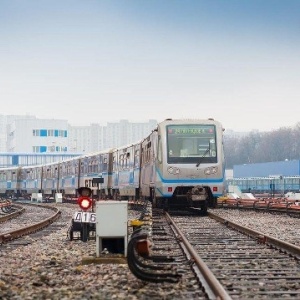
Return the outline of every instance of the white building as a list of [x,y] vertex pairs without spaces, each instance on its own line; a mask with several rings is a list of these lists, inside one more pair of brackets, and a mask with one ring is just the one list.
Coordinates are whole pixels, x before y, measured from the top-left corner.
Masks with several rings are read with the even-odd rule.
[[6,116],[0,115],[0,152],[6,152],[6,140],[7,142],[6,127],[7,122],[6,120]]
[[90,153],[113,147],[116,147],[136,142],[150,134],[152,130],[156,128],[157,124],[157,120],[152,120],[142,123],[132,123],[127,120],[122,120],[118,123],[108,123],[106,127],[99,124],[92,124],[89,126],[73,126],[69,125],[67,120],[39,119],[34,116],[6,116],[0,115],[0,153],[40,153],[61,154],[65,153],[76,154]]
[[136,142],[150,134],[152,130],[156,128],[157,124],[157,120],[151,120],[147,123],[132,123],[127,120],[122,120],[118,123],[108,123],[107,126],[106,136],[107,140],[105,145],[107,148],[112,147],[117,147],[125,145]]
[[68,152],[68,122],[65,120],[61,120],[29,118],[25,116],[24,118],[16,118],[7,124],[7,152],[16,152],[39,153],[47,153]]
[[92,124],[89,126],[69,126],[68,149],[69,152],[80,153],[89,153],[98,151],[107,148],[105,147],[106,137],[105,133],[107,128],[98,124]]

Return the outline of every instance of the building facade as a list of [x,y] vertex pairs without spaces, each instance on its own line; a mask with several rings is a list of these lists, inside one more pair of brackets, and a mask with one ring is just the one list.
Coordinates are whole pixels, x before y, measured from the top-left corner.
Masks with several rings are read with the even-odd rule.
[[[3,153],[3,161],[22,161],[14,158],[17,157],[9,154],[23,153],[25,162],[26,158],[26,154],[40,154],[49,155],[50,161],[55,157],[59,158],[61,154],[70,154],[73,156],[89,153],[129,144],[140,140],[148,135],[157,125],[157,121],[153,120],[143,123],[132,123],[127,120],[122,120],[117,123],[108,123],[106,127],[99,124],[92,124],[89,126],[71,126],[67,120],[43,119],[39,119],[34,116],[6,116],[0,115],[0,154]],[[0,167],[5,167],[3,162]],[[36,161],[32,157],[30,161]],[[56,156],[51,154],[59,154]]]
[[7,152],[15,152],[38,153],[53,153],[68,152],[68,122],[64,120],[54,120],[31,118],[18,118],[7,124]]

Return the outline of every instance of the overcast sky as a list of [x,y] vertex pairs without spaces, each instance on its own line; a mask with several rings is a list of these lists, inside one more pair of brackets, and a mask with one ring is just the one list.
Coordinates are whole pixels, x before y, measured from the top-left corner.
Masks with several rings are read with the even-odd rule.
[[214,118],[222,122],[226,130],[245,131],[255,129],[266,131],[295,126],[300,120],[300,1],[292,0],[139,0],[0,0],[0,114],[34,115],[39,118],[64,119],[74,126],[95,123],[104,124],[126,119],[132,122],[146,122],[150,119],[161,121],[167,118]]

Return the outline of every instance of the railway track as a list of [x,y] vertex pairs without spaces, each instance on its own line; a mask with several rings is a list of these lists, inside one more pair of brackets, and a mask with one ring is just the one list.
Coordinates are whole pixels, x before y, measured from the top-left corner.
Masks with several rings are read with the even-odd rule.
[[9,214],[1,216],[0,222],[3,222],[0,231],[0,245],[8,243],[12,241],[31,234],[36,233],[50,225],[59,218],[61,213],[58,208],[47,205],[23,203],[18,204],[13,206],[17,209]]
[[11,204],[7,206],[2,206],[0,211],[0,223],[3,223],[18,216],[24,212],[25,211],[24,207],[16,205]]
[[218,296],[221,299],[299,299],[300,295],[300,267],[299,263],[300,253],[300,248],[293,245],[265,235],[261,233],[231,222],[211,213],[210,216],[196,216],[192,217],[183,216],[167,215],[176,235],[180,236],[180,240],[184,243],[184,247],[194,261],[194,271],[210,299],[216,299]]
[[[169,216],[159,209],[153,209],[151,219],[148,224],[143,225],[142,230],[148,233],[148,237],[152,243],[150,255],[143,257],[143,264],[144,272],[141,279],[151,282],[147,284],[147,297],[155,299],[157,295],[157,289],[163,290],[167,299],[268,299],[272,298],[279,299],[300,299],[300,287],[299,282],[300,276],[299,255],[300,251],[298,247],[271,237],[237,224],[230,220],[226,220],[209,212],[209,216],[203,216],[187,214]],[[26,242],[22,237],[15,240],[10,238],[1,244],[0,248],[14,241],[18,246]],[[70,217],[52,223],[48,228],[55,226],[51,230],[55,229]],[[45,229],[41,231],[33,231],[36,238],[46,234]],[[49,211],[51,216],[57,213]],[[26,219],[25,213],[21,216]],[[40,206],[33,205],[35,209]],[[243,229],[245,234],[240,233]],[[49,204],[45,205],[50,208]]]
[[293,217],[300,217],[300,208],[299,201],[295,200],[291,200],[284,198],[272,198],[250,199],[230,199],[224,198],[226,199],[218,199],[218,208],[241,209],[250,209],[258,211],[264,211],[272,213],[279,213],[286,214]]

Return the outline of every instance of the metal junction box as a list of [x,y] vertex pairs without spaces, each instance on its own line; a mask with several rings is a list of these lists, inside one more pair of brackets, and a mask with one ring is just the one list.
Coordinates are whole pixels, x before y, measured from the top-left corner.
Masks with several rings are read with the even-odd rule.
[[62,203],[62,193],[56,193],[55,196],[55,202],[58,203]]
[[127,256],[128,230],[128,205],[127,201],[119,201],[108,200],[104,201],[100,201],[96,203],[96,256],[99,257],[102,252],[106,249],[110,252],[117,253],[121,253],[117,249],[122,249],[124,256]]
[[31,197],[31,201],[34,202],[34,201],[39,202],[43,202],[43,197],[42,193],[32,193]]

